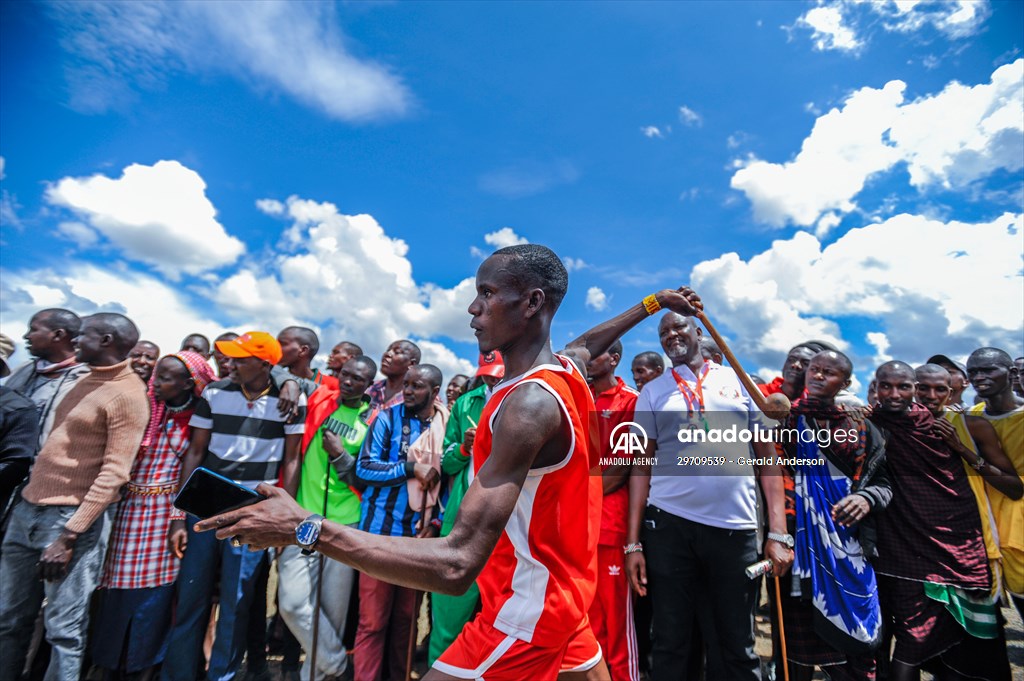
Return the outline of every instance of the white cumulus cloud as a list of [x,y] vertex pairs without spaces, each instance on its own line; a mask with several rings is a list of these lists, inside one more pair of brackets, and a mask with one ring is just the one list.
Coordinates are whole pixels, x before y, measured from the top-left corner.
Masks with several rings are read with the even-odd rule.
[[[5,189],[0,192],[0,227],[8,226],[20,229],[22,224],[18,214],[20,207],[15,196]],[[0,155],[0,180],[5,179],[6,162],[4,157]]]
[[590,266],[589,264],[580,258],[566,257],[562,259],[568,273],[570,273],[584,269]]
[[245,250],[243,243],[228,234],[216,218],[216,210],[205,194],[206,185],[199,174],[176,161],[160,161],[152,166],[133,164],[125,168],[120,178],[114,179],[99,174],[84,178],[67,177],[48,187],[45,193],[46,200],[52,204],[68,208],[80,216],[132,259],[150,264],[173,278],[183,273],[195,274],[233,263]]
[[80,222],[74,221],[59,222],[56,232],[58,236],[72,241],[77,244],[81,249],[89,248],[97,244],[100,239],[99,235],[90,227]]
[[755,219],[777,227],[790,223],[804,227],[814,225],[826,212],[847,213],[857,208],[854,200],[871,177],[905,162],[912,186],[923,190],[933,185],[949,188],[966,186],[1000,169],[1015,171],[1024,166],[1024,59],[995,69],[990,82],[971,86],[952,81],[941,92],[905,103],[905,83],[894,79],[880,89],[865,87],[853,93],[840,106],[819,117],[794,160],[779,164],[750,157],[735,161],[739,169],[732,177],[731,186],[743,192],[752,203]]
[[656,126],[642,126],[641,129],[641,133],[645,136],[649,138],[662,138],[663,136],[661,130]]
[[703,121],[702,117],[696,111],[685,105],[681,105],[679,108],[679,117],[681,122],[686,125],[692,127],[698,127],[702,125]]
[[520,245],[530,243],[527,239],[519,235],[511,227],[504,227],[496,231],[484,235],[484,241],[489,245],[497,249],[515,245]]
[[604,311],[608,305],[608,298],[604,291],[600,288],[596,286],[592,286],[587,290],[585,304],[588,309],[595,311]]
[[798,24],[805,26],[813,31],[811,38],[817,50],[834,50],[852,51],[858,49],[861,45],[853,29],[845,23],[844,15],[839,5],[819,6],[810,10],[798,19]]
[[[58,267],[3,272],[0,282],[0,302],[4,333],[19,338],[28,319],[41,307],[60,306],[85,314],[103,310],[122,312],[135,319],[144,337],[154,340],[165,350],[175,350],[184,334],[195,331],[212,337],[224,331],[259,329],[275,333],[287,325],[309,326],[317,331],[325,348],[343,339],[359,343],[369,355],[378,359],[389,343],[400,338],[413,338],[422,348],[424,361],[438,365],[446,376],[470,371],[476,364],[448,348],[443,339],[473,342],[467,309],[475,294],[475,280],[469,276],[450,288],[415,281],[406,242],[390,237],[370,215],[344,215],[332,204],[291,197],[283,204],[288,231],[295,237],[290,249],[263,260],[235,264],[224,277],[198,278],[170,284],[155,274],[138,273],[125,263],[114,261],[103,268],[69,259]],[[68,238],[87,227],[65,223],[60,227]]]
[[[419,339],[414,339],[422,354],[421,363],[436,365],[441,371],[446,384],[453,375],[460,374],[473,376],[477,369],[477,363],[459,357],[446,346],[438,342]],[[442,393],[444,388],[443,384]]]
[[[903,213],[880,223],[852,229],[826,247],[810,233],[800,232],[745,261],[732,252],[694,266],[690,280],[705,301],[708,317],[733,330],[739,354],[755,357],[754,365],[779,366],[789,346],[810,338],[829,339],[845,349],[850,345],[841,335],[836,319],[857,318],[872,320],[877,326],[868,339],[876,354],[918,363],[937,351],[958,357],[986,344],[1015,351],[1024,332],[1020,311],[1024,306],[1021,242],[1024,231],[1024,215],[1008,213],[988,223],[946,222]],[[854,357],[860,372],[874,357]]]
[[886,30],[905,33],[917,31],[929,25],[950,38],[963,38],[977,33],[986,19],[991,15],[991,9],[988,0],[949,0],[941,2],[929,2],[921,0],[874,0],[866,5],[871,11],[883,18],[883,25]]
[[877,332],[868,332],[865,336],[865,341],[875,349],[875,353],[873,360],[876,366],[892,360],[894,358],[888,352],[890,343],[885,333]]
[[[186,333],[200,332],[212,339],[228,328],[215,321],[216,306],[195,306],[180,287],[169,285],[153,276],[131,271],[114,263],[104,267],[68,260],[61,269],[43,269],[14,272],[5,269],[0,285],[3,301],[3,334],[20,339],[32,315],[43,307],[62,307],[83,315],[99,312],[117,312],[128,315],[139,328],[143,338],[157,343],[163,353],[175,352]],[[19,355],[15,358],[17,363],[28,359],[19,340]]]
[[475,294],[475,278],[467,277],[450,289],[415,281],[406,242],[389,236],[371,215],[343,215],[334,204],[291,197],[285,202],[288,231],[294,235],[291,253],[279,253],[267,263],[246,263],[215,285],[207,294],[233,319],[249,319],[278,327],[305,321],[330,331],[333,339],[349,338],[376,356],[394,339],[413,336],[425,339],[449,338],[460,341],[472,341],[467,309]]
[[137,98],[136,90],[160,87],[172,71],[232,74],[259,91],[277,91],[337,119],[357,121],[404,114],[412,97],[401,80],[389,67],[353,55],[347,48],[334,3],[267,1],[249,3],[229,2],[177,2],[166,0],[140,0],[116,3],[78,0],[50,3],[50,14],[63,29],[61,45],[72,57],[66,69],[72,107],[86,113],[126,107]]
[[263,198],[265,199],[260,199],[255,202],[256,207],[262,212],[270,216],[277,217],[284,215],[286,210],[285,204],[275,199]]
[[[926,28],[932,29],[944,38],[953,40],[966,38],[978,33],[991,12],[988,0],[831,0],[827,2],[818,0],[817,4],[798,18],[794,27],[783,27],[789,30],[796,28],[810,31],[810,38],[815,49],[820,51],[833,50],[855,54],[862,50],[869,40],[868,34],[878,30],[906,34],[916,34]],[[921,36],[926,41],[931,36]]]

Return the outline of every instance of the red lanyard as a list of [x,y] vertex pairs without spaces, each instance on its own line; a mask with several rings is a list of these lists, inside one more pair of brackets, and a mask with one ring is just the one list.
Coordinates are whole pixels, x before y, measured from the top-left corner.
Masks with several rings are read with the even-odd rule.
[[710,367],[709,362],[705,361],[702,368],[697,376],[696,387],[695,393],[673,368],[672,374],[677,383],[680,392],[686,401],[688,409],[687,417],[692,417],[694,412],[694,406],[696,403],[698,413],[703,417],[705,407],[703,398],[702,383],[709,371]]

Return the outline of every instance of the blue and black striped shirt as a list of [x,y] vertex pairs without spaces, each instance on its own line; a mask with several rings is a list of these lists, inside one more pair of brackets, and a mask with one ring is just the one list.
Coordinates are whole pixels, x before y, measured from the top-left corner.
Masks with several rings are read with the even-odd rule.
[[371,432],[364,442],[356,466],[356,476],[368,486],[362,498],[360,529],[371,533],[388,536],[413,536],[420,512],[410,509],[406,482],[412,475],[407,464],[407,450],[429,427],[429,422],[422,422],[407,412],[403,403],[379,412],[373,423]]

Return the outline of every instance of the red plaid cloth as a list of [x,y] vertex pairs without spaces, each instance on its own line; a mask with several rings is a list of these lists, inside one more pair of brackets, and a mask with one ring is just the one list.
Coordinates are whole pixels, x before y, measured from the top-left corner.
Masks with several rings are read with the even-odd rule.
[[969,589],[989,590],[991,583],[989,564],[982,533],[979,511],[961,458],[934,431],[934,417],[922,406],[914,404],[905,413],[876,410],[869,419],[889,432],[886,444],[886,460],[892,481],[893,496],[890,505],[877,519],[879,556],[875,564],[877,573],[919,582],[927,581]]
[[169,414],[153,444],[141,449],[134,464],[128,490],[118,509],[113,528],[100,588],[125,589],[151,588],[173,583],[178,575],[179,561],[167,548],[167,533],[171,515],[173,501],[181,467],[181,458],[189,445],[190,431],[188,425],[193,409]]
[[372,423],[380,412],[388,410],[392,407],[402,403],[404,399],[403,391],[400,390],[389,399],[385,398],[386,378],[374,383],[366,390],[365,395],[369,397],[371,410],[366,422]]

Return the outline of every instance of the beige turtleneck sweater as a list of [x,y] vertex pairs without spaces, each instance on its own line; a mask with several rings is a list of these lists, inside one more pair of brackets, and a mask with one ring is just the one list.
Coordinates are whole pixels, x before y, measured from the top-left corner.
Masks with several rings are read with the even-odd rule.
[[86,531],[108,506],[119,499],[120,487],[128,481],[131,467],[139,448],[150,414],[145,385],[125,361],[109,367],[94,367],[63,397],[55,411],[53,428],[34,464],[29,481],[22,494],[25,500],[38,505],[58,505],[79,506],[64,527],[77,534]]

